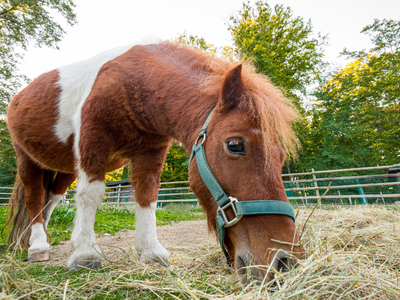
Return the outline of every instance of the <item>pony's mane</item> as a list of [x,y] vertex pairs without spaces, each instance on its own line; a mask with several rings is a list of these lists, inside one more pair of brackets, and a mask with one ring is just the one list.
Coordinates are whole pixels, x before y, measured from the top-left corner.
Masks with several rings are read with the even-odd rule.
[[[279,88],[275,87],[267,76],[256,73],[255,69],[248,61],[241,61],[242,65],[242,77],[244,88],[243,101],[240,101],[240,106],[237,108],[252,121],[263,133],[264,146],[267,153],[271,153],[271,148],[275,146],[278,139],[287,154],[295,159],[299,143],[292,128],[293,124],[299,115],[292,105],[291,101],[284,97]],[[220,93],[222,82],[228,71],[239,63],[220,58],[185,45],[173,43],[167,43],[175,46],[180,51],[187,52],[180,58],[184,57],[190,61],[189,65],[191,69],[198,72],[206,72],[208,75],[203,78],[201,85],[201,92],[207,95],[217,95]]]

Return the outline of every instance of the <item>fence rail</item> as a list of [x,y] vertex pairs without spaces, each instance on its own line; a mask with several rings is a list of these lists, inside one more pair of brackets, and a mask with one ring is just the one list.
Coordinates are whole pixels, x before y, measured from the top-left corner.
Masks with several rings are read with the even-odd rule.
[[[328,184],[331,183],[330,189],[323,200],[325,203],[352,204],[359,202],[363,204],[378,202],[386,204],[400,200],[400,164],[396,165],[334,170],[315,171],[300,173],[296,173],[282,174],[284,184],[286,193],[290,202],[302,205],[316,202],[320,196],[320,191],[323,192],[328,188]],[[162,182],[158,192],[158,206],[161,207],[166,203],[181,202],[191,202],[197,206],[198,201],[189,186],[189,181],[181,181],[179,182]],[[131,185],[125,185],[119,184],[115,186],[107,186],[104,194],[103,203],[127,205],[131,205],[134,201],[134,191]],[[0,187],[0,205],[6,205],[9,199],[13,189],[12,187]],[[69,203],[74,201],[75,193],[75,189],[68,189],[64,196],[63,203]],[[335,174],[335,177],[329,177],[330,174]],[[328,177],[317,177],[327,175]]]

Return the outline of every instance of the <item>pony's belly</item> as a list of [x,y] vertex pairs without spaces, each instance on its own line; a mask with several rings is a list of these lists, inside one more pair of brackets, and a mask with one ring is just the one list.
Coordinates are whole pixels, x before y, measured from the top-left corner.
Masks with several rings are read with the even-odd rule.
[[31,158],[39,164],[46,168],[66,173],[75,173],[75,169],[76,159],[74,154],[72,145],[73,143],[73,137],[71,136],[68,140],[66,144],[59,142],[54,139],[49,139],[45,141],[36,141],[32,142],[28,140],[29,141],[16,142]]
[[[32,159],[44,167],[50,169],[66,173],[76,173],[76,158],[73,152],[73,136],[71,135],[68,139],[66,144],[55,141],[51,147],[47,144],[43,144],[39,142],[33,144],[27,143],[20,144],[16,142]],[[125,159],[120,157],[110,157],[106,164],[106,172],[110,172],[125,166],[129,163],[129,159]]]

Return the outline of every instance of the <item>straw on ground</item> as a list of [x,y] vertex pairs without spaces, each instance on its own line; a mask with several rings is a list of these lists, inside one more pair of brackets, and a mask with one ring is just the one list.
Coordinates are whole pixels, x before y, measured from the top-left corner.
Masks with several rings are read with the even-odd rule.
[[[217,243],[210,242],[181,249],[178,245],[172,249],[171,263],[166,267],[146,265],[137,260],[133,249],[114,249],[113,255],[109,256],[100,270],[83,270],[69,274],[64,267],[56,267],[49,264],[30,264],[21,260],[18,256],[8,258],[3,256],[0,261],[0,299],[7,297],[34,299],[88,299],[92,298],[105,299],[251,299],[259,298],[272,299],[400,299],[400,209],[394,206],[341,207],[323,206],[317,208],[310,218],[301,241],[305,251],[305,257],[299,263],[298,267],[284,274],[279,274],[270,282],[258,283],[252,282],[245,286],[239,285],[235,280],[231,268],[227,266]],[[300,230],[311,212],[311,208],[300,210],[297,221]]]

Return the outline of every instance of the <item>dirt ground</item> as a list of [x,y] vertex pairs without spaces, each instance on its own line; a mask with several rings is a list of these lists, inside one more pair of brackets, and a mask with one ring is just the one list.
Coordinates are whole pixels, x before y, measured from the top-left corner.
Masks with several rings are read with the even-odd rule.
[[[170,253],[172,255],[176,252],[184,251],[188,247],[192,247],[197,244],[201,244],[205,242],[212,242],[217,243],[214,235],[208,233],[206,220],[202,220],[198,221],[185,221],[174,223],[170,225],[158,226],[157,231],[158,238],[160,242]],[[129,250],[129,245],[134,245],[135,230],[129,230],[127,231],[119,232],[114,235],[102,236],[96,236],[96,242],[101,248],[105,256],[111,252],[115,252],[115,248],[127,251]],[[49,263],[61,266],[66,266],[68,258],[72,253],[72,250],[69,239],[68,241],[61,242],[56,246],[51,247],[50,254],[50,259]]]

